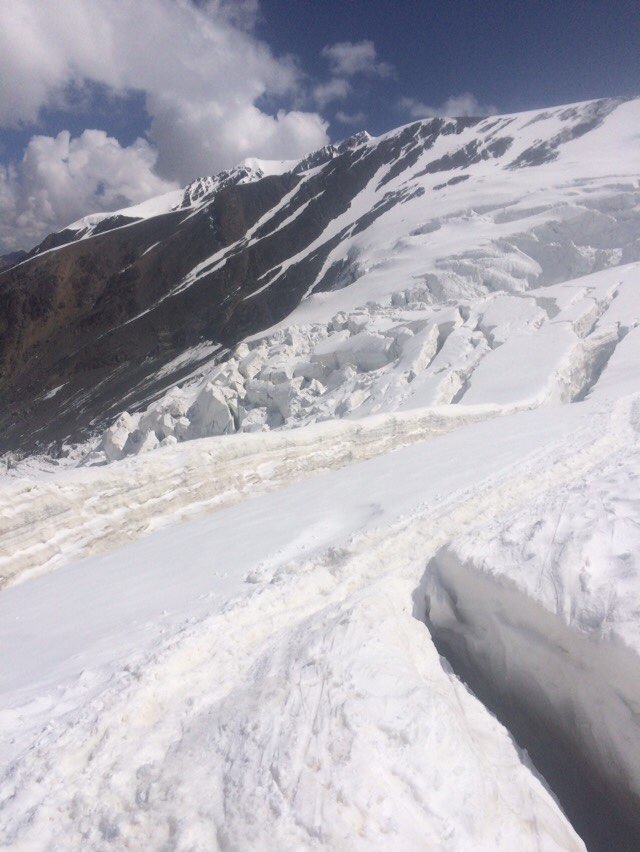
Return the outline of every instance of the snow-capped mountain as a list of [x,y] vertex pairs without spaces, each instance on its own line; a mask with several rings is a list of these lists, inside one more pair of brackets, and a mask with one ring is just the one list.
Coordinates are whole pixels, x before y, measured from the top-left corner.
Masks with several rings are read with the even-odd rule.
[[[187,376],[225,358],[237,343],[280,322],[303,330],[291,367],[308,374],[294,377],[325,384],[327,369],[299,367],[304,360],[332,361],[331,344],[319,340],[333,331],[352,337],[355,324],[370,336],[357,339],[358,350],[369,340],[369,355],[339,355],[339,366],[366,374],[354,396],[354,381],[346,381],[350,407],[367,398],[363,413],[374,409],[378,392],[368,387],[371,372],[392,363],[398,366],[407,338],[426,317],[420,306],[441,306],[436,349],[459,322],[470,327],[465,305],[499,291],[514,295],[639,258],[636,230],[638,101],[607,100],[539,112],[483,119],[435,119],[414,123],[374,140],[364,133],[293,164],[250,161],[232,171],[196,182],[184,190],[108,216],[90,216],[45,241],[33,258],[5,272],[0,280],[0,302],[5,322],[0,338],[3,449],[25,449],[84,438],[113,422],[120,411],[137,412]],[[244,407],[250,429],[289,421],[288,403],[269,403],[257,387]],[[453,361],[452,391],[426,393],[425,400],[449,402],[471,365]],[[341,405],[340,393],[332,400],[316,416],[333,416]],[[234,429],[243,428],[237,402],[230,406]],[[349,328],[334,316],[359,312]],[[408,327],[396,336],[382,333],[389,324]],[[401,315],[406,304],[418,305],[419,317]],[[192,428],[190,434],[211,433],[208,425]],[[267,368],[280,369],[281,358],[270,358]],[[317,409],[314,401],[304,397],[299,406]],[[461,314],[445,310],[464,303]],[[73,241],[61,248],[51,247],[64,239]],[[256,359],[249,380],[259,375]],[[316,345],[329,347],[325,359]]]
[[513,115],[414,122],[375,139],[363,133],[293,163],[253,161],[130,209],[84,217],[0,274],[0,434],[8,470],[0,479],[0,834],[10,848],[54,848],[566,850],[633,850],[640,845],[640,265],[640,99],[609,99]]

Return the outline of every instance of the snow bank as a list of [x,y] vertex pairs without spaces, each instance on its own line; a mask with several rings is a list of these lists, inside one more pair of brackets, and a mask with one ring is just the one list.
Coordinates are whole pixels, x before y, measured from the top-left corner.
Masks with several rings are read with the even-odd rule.
[[627,446],[567,486],[554,490],[452,540],[434,556],[425,577],[427,622],[455,660],[471,673],[493,700],[516,711],[572,749],[573,759],[591,775],[638,832],[640,796],[640,537],[637,520],[640,467],[640,399],[628,406],[629,425]]
[[[188,442],[179,446],[165,440],[165,448],[150,455],[143,452],[115,465],[58,471],[55,476],[46,475],[35,481],[30,478],[6,478],[0,485],[0,578],[3,585],[59,566],[70,559],[105,551],[121,543],[145,535],[161,526],[228,505],[263,490],[270,490],[314,473],[337,468],[452,431],[464,425],[494,417],[500,412],[486,405],[475,409],[436,409],[375,416],[356,422],[327,422],[289,433],[250,434]],[[108,434],[107,450],[116,457],[131,438],[145,433],[140,428],[129,433],[124,416]],[[144,418],[155,417],[154,428],[166,428],[168,415],[151,410]]]

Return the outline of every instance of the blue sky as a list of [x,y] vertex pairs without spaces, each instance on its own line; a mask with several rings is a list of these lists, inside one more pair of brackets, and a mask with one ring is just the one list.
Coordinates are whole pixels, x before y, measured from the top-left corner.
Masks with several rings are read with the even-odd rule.
[[293,158],[364,128],[375,134],[429,114],[510,112],[606,96],[640,94],[640,7],[637,0],[481,0],[447,0],[443,2],[356,0],[103,0],[13,0],[0,8],[0,251],[31,246],[44,235],[93,210],[115,209],[183,184],[196,176],[226,168],[248,156]]
[[412,0],[369,0],[324,0],[320,2],[285,2],[281,0],[263,0],[259,32],[277,51],[297,50],[312,73],[322,74],[322,46],[340,40],[373,40],[381,59],[394,65],[396,77],[385,86],[379,83],[355,97],[350,111],[366,111],[368,128],[375,134],[397,125],[400,117],[394,108],[399,94],[432,105],[444,104],[449,97],[470,91],[481,104],[494,104],[503,113],[603,97],[640,94],[640,3],[636,0],[445,0],[440,2]]

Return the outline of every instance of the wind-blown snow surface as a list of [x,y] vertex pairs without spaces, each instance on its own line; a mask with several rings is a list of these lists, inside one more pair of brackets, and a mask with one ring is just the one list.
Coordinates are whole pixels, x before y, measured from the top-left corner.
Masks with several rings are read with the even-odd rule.
[[[412,597],[429,553],[469,523],[490,517],[531,491],[522,461],[531,452],[533,469],[547,444],[564,446],[565,418],[552,410],[484,423],[218,511],[213,516],[156,533],[124,549],[58,570],[2,592],[4,728],[9,770],[5,779],[3,816],[10,841],[105,845],[109,842],[204,848],[211,846],[356,846],[470,848],[582,848],[554,802],[501,728],[442,665],[423,624],[412,615]],[[588,446],[597,427],[592,414],[574,406],[570,418],[577,440],[583,432],[589,458],[599,456],[604,448]],[[549,470],[550,483],[572,475],[559,464]]]
[[[640,235],[637,101],[615,107],[595,129],[547,148],[534,145],[538,131],[550,140],[566,126],[560,112],[494,119],[518,128],[509,158],[538,157],[542,164],[506,171],[480,157],[466,181],[430,188],[428,197],[401,204],[349,239],[358,280],[341,289],[308,297],[281,325],[243,343],[143,412],[123,415],[77,469],[27,475],[29,461],[0,482],[0,648],[0,836],[10,848],[43,848],[579,850],[589,829],[586,799],[560,805],[524,751],[439,654],[445,648],[457,670],[470,673],[495,706],[514,707],[527,725],[560,743],[606,803],[601,848],[637,848],[640,799],[640,539]],[[372,186],[346,216],[355,222],[376,201]]]
[[[478,530],[469,547],[479,564],[505,537],[484,534],[522,517],[521,526],[554,526],[553,505],[561,506],[578,543],[589,535],[591,555],[605,547],[605,559],[565,559],[538,584],[526,572],[531,559],[518,563],[532,611],[514,608],[512,630],[526,642],[537,621],[556,667],[567,666],[564,630],[589,628],[595,673],[584,673],[624,761],[637,772],[629,742],[637,742],[638,658],[636,648],[638,585],[628,499],[612,515],[597,508],[602,495],[634,494],[640,397],[631,394],[612,404],[595,399],[569,406],[553,406],[462,426],[456,431],[247,500],[200,519],[153,533],[137,542],[4,590],[1,595],[3,777],[1,818],[9,844],[100,848],[168,844],[175,848],[350,847],[481,849],[570,849],[582,847],[555,802],[503,729],[439,659],[421,617],[424,566],[468,530]],[[548,714],[563,707],[565,672],[548,665],[527,669],[527,678],[549,694]],[[600,526],[584,522],[561,497],[597,480],[601,493],[582,501],[594,507]],[[621,702],[611,629],[626,643],[622,710],[606,715],[607,702]],[[609,546],[609,524],[627,516],[628,533]],[[604,764],[593,750],[594,775],[612,771],[610,747]],[[638,795],[627,770],[615,774],[630,796]],[[296,430],[279,452],[292,452],[306,430]],[[131,461],[112,467],[133,486]],[[609,363],[611,389],[626,365]],[[597,675],[604,670],[613,685],[610,700]],[[175,486],[187,485],[179,459],[174,468]],[[432,581],[447,589],[447,575],[438,569]],[[581,746],[588,752],[591,725]],[[491,606],[476,617],[491,618]]]

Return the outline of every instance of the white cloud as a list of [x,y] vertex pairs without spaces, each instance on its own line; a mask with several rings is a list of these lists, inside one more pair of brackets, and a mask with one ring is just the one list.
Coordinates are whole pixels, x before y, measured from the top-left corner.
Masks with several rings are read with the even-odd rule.
[[335,115],[335,120],[346,125],[362,125],[366,120],[366,115],[362,112],[348,113],[339,109]]
[[138,89],[156,97],[179,98],[194,102],[215,102],[224,110],[244,101],[252,103],[264,93],[283,94],[296,88],[299,73],[292,61],[275,59],[267,46],[237,24],[239,10],[244,10],[243,21],[253,4],[224,5],[216,1],[199,7],[186,0],[140,0],[124,3],[119,0],[63,0],[13,0],[0,5],[0,75],[4,82],[0,94],[0,122],[6,125],[36,120],[40,106],[63,100],[66,86],[89,80],[104,84],[119,92]]
[[[212,2],[197,6],[187,0],[138,0],[126,3],[121,0],[13,0],[0,6],[0,124],[11,125],[36,121],[41,107],[63,102],[70,85],[80,88],[85,80],[103,84],[114,92],[144,91],[150,119],[164,125],[162,140],[167,142],[167,117],[175,121],[171,143],[178,146],[183,133],[191,148],[199,126],[210,132],[214,116],[218,135],[229,137],[229,128],[241,124],[252,134],[251,153],[266,157],[278,137],[282,138],[288,155],[294,147],[297,154],[304,155],[310,136],[318,147],[327,142],[325,129],[317,114],[299,112],[289,121],[259,109],[255,103],[263,96],[281,97],[298,92],[303,77],[292,58],[275,58],[266,44],[258,40],[248,29],[258,9],[255,0],[228,3]],[[233,165],[239,158],[227,142],[218,148],[208,136],[202,136],[202,149],[210,155],[207,172]],[[193,174],[187,161],[181,170],[164,176],[187,181]],[[246,151],[246,144],[239,145],[239,153]],[[296,129],[301,134],[296,148]],[[257,122],[247,121],[251,114]]]
[[329,60],[331,73],[336,76],[349,77],[359,74],[370,76],[388,77],[393,75],[394,71],[393,66],[385,62],[378,61],[375,47],[373,42],[369,40],[365,40],[358,42],[341,42],[325,46],[321,54]]
[[[222,115],[216,104],[193,104],[164,101],[155,108],[150,134],[159,151],[158,170],[163,174],[177,175],[183,184],[195,175],[204,175],[235,164],[249,156],[256,156],[267,159],[294,159],[322,146],[326,137],[327,123],[316,114],[296,111],[280,111],[273,117],[262,112],[252,104],[246,104]],[[212,163],[218,164],[215,169],[210,168]],[[176,134],[176,126],[180,126],[180,132]]]
[[158,177],[154,171],[156,153],[146,140],[139,139],[130,146],[122,147],[117,140],[98,130],[85,130],[78,138],[72,138],[67,130],[55,136],[33,136],[21,162],[14,166],[0,167],[0,243],[5,251],[33,246],[47,233],[61,228],[88,213],[121,208],[175,188],[175,184]]
[[417,119],[436,116],[451,117],[484,116],[498,112],[496,105],[482,105],[470,92],[448,98],[441,106],[431,106],[417,99],[409,97],[402,97],[397,105],[399,110]]
[[[277,58],[252,30],[259,11],[257,0],[213,0],[196,4],[190,0],[63,0],[11,0],[0,5],[0,126],[18,126],[36,122],[43,106],[75,105],[89,83],[100,84],[116,95],[142,90],[150,120],[149,140],[157,149],[156,164],[146,171],[184,184],[197,175],[220,171],[250,155],[265,158],[294,158],[327,144],[327,124],[318,113],[297,109],[269,112],[259,104],[291,100],[303,101],[306,81],[293,58]],[[36,214],[36,202],[31,206],[35,219],[62,221],[67,210],[55,188],[42,185],[51,207]],[[26,162],[17,168],[18,179],[11,179],[5,168],[4,186],[25,179]],[[40,179],[54,181],[55,173],[47,171]],[[98,207],[96,196],[82,213]]]
[[335,77],[326,82],[316,85],[313,90],[313,99],[319,108],[323,108],[329,103],[338,100],[344,100],[351,93],[352,89],[351,85],[347,79]]

